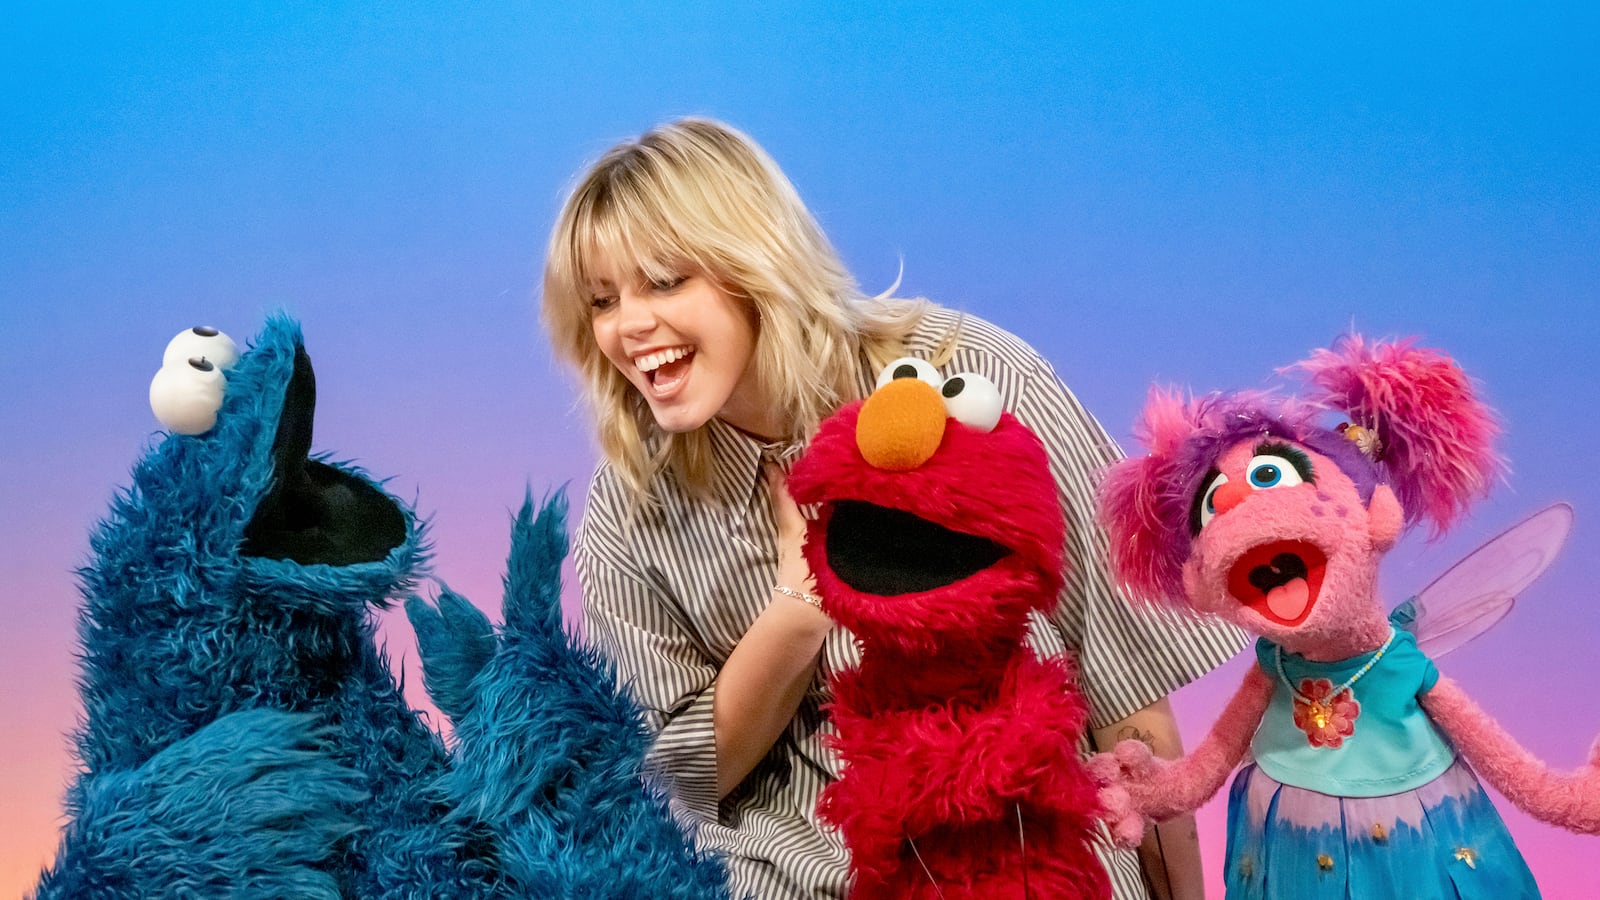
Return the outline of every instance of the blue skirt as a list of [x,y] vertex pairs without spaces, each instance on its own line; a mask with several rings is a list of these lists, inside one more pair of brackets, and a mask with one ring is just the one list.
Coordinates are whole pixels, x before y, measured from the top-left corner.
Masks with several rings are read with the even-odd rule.
[[1538,900],[1540,892],[1503,822],[1467,764],[1459,758],[1444,774],[1417,789],[1387,796],[1367,798],[1338,797],[1278,783],[1252,763],[1239,772],[1230,791],[1225,879],[1227,900],[1359,900],[1387,898],[1410,900]]

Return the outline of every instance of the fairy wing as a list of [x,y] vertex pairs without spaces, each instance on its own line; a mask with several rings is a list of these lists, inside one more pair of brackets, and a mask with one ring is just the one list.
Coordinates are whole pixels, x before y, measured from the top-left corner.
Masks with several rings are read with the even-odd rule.
[[1574,515],[1571,505],[1561,502],[1539,511],[1474,550],[1393,612],[1392,621],[1414,633],[1420,650],[1433,659],[1453,651],[1493,627],[1513,608],[1517,595],[1536,579],[1558,555],[1571,529]]

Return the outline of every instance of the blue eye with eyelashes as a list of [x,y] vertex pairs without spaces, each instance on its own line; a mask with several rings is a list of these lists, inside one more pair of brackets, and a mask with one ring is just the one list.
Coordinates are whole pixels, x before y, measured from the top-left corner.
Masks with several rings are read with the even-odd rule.
[[1253,489],[1266,489],[1292,486],[1314,481],[1310,459],[1305,453],[1289,445],[1277,443],[1268,443],[1257,448],[1254,455],[1246,465],[1246,479]]
[[1283,468],[1269,460],[1262,460],[1249,470],[1249,479],[1252,486],[1259,488],[1267,488],[1276,486],[1282,482],[1285,476]]

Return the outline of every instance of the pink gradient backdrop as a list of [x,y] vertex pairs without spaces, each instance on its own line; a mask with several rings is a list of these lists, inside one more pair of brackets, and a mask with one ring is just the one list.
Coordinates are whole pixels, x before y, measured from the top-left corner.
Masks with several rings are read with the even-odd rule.
[[[26,891],[54,850],[76,710],[73,626],[87,531],[156,431],[144,395],[167,338],[192,323],[213,323],[244,339],[279,307],[301,318],[320,379],[317,446],[360,461],[430,518],[440,577],[494,610],[510,514],[525,490],[585,484],[594,456],[571,386],[548,356],[531,309],[541,244],[566,180],[611,141],[678,113],[717,114],[753,132],[789,171],[869,290],[887,286],[904,264],[903,292],[924,294],[1002,323],[1035,343],[1120,439],[1153,380],[1208,388],[1249,386],[1352,325],[1376,335],[1417,334],[1457,355],[1506,418],[1513,475],[1462,529],[1437,545],[1410,538],[1392,557],[1384,583],[1396,601],[1505,524],[1555,499],[1572,500],[1580,517],[1570,549],[1498,631],[1440,663],[1539,756],[1573,766],[1600,729],[1600,692],[1591,690],[1600,628],[1590,586],[1600,554],[1600,493],[1589,459],[1600,440],[1594,346],[1600,335],[1600,73],[1600,15],[1578,3],[1514,12],[1479,4],[1435,14],[1373,4],[1329,10],[1266,4],[1017,6],[1004,15],[921,4],[865,4],[840,17],[797,5],[695,5],[672,12],[615,1],[561,12],[483,3],[461,13],[421,8],[217,9],[199,3],[134,13],[118,6],[16,11],[0,34],[0,482],[0,714],[10,726],[0,781],[0,897]],[[1596,840],[1565,834],[1506,812],[1549,898],[1600,896]],[[1197,740],[1241,675],[1239,660],[1176,696],[1189,740]],[[1221,870],[1221,802],[1200,815],[1209,874]],[[390,617],[391,653],[420,693],[408,629]]]

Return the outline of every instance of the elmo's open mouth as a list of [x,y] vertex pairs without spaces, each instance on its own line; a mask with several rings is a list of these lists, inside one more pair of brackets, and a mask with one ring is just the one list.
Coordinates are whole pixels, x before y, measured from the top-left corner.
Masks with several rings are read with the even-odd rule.
[[1278,541],[1253,548],[1240,557],[1228,571],[1228,591],[1240,602],[1269,620],[1282,625],[1293,626],[1303,622],[1317,602],[1326,569],[1326,555],[1315,545],[1302,541]]
[[987,539],[954,531],[901,510],[892,509],[861,501],[840,501],[834,506],[827,531],[825,550],[831,570],[851,589],[866,594],[889,596],[920,592],[949,585],[989,567],[1011,553],[1006,547]]

